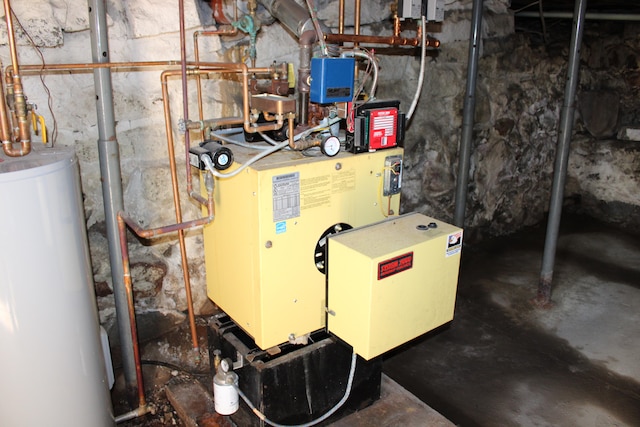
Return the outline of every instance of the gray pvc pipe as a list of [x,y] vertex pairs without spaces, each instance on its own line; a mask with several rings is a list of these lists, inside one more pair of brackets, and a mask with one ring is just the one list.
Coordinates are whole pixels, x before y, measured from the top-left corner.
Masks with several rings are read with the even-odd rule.
[[537,305],[544,306],[549,304],[551,296],[551,287],[562,207],[567,170],[571,137],[576,106],[575,101],[579,72],[580,50],[585,19],[586,0],[576,0],[574,13],[573,28],[571,39],[569,60],[563,107],[561,113],[556,155],[549,213],[541,271],[537,295],[535,301]]
[[475,107],[475,93],[478,70],[478,60],[480,47],[483,4],[483,0],[473,0],[472,23],[470,37],[466,88],[463,115],[463,121],[462,134],[459,152],[459,163],[455,199],[454,224],[459,227],[463,227],[466,207],[466,201],[468,190],[469,171],[473,131]]
[[[98,150],[102,184],[102,188],[112,281],[116,308],[116,315],[122,355],[123,370],[126,384],[129,390],[135,390],[137,383],[132,338],[128,313],[127,294],[124,284],[122,258],[119,242],[119,234],[117,222],[117,213],[124,210],[120,164],[119,147],[116,136],[111,77],[111,72],[109,68],[94,69],[94,84],[96,96],[97,122],[99,135]],[[106,0],[88,0],[90,23],[92,57],[93,63],[106,63],[110,61],[109,56],[106,15]]]

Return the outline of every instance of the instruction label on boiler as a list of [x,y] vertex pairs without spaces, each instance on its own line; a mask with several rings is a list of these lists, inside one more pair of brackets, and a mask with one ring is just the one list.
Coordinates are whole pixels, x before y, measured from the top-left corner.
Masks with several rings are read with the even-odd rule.
[[300,176],[299,172],[296,172],[288,174],[273,176],[272,180],[273,212],[273,222],[284,221],[288,219],[295,218],[300,216]]

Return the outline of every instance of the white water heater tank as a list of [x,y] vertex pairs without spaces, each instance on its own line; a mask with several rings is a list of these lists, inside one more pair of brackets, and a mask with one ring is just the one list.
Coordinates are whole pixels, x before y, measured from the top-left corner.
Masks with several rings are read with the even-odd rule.
[[95,427],[115,425],[108,386],[99,328],[80,187],[78,162],[73,151],[68,149],[41,149],[21,158],[9,158],[0,153],[0,397],[0,426]]

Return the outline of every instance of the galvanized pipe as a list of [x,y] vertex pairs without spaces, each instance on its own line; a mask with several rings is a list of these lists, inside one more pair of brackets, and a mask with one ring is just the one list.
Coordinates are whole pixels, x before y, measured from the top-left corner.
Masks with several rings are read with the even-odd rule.
[[[589,20],[619,21],[640,21],[640,14],[610,13],[586,13],[584,19]],[[547,11],[543,13],[537,12],[530,12],[526,11],[516,13],[515,16],[519,18],[540,18],[542,15],[544,18],[563,19],[572,19],[576,16],[569,12],[551,12]]]
[[[111,273],[116,309],[116,315],[122,355],[123,372],[128,391],[136,388],[136,367],[130,321],[128,313],[127,292],[123,278],[123,269],[121,248],[118,242],[118,226],[117,213],[124,208],[120,165],[119,146],[116,136],[110,68],[96,68],[94,72],[94,82],[96,97],[97,119],[99,137],[97,142],[101,175],[103,200]],[[109,63],[109,58],[105,0],[88,0],[92,56],[94,63]]]
[[473,139],[473,131],[475,107],[475,96],[478,68],[478,60],[480,48],[483,4],[483,0],[473,0],[473,6],[468,61],[466,90],[464,104],[462,133],[459,151],[459,161],[455,200],[454,224],[459,227],[464,227],[464,224],[468,187],[470,158]]
[[576,0],[575,5],[572,36],[571,35],[570,51],[563,106],[561,112],[553,181],[551,192],[549,215],[546,233],[542,264],[537,294],[533,301],[536,306],[545,307],[551,303],[551,289],[562,208],[573,124],[576,105],[576,93],[579,76],[580,51],[586,12],[587,0]]

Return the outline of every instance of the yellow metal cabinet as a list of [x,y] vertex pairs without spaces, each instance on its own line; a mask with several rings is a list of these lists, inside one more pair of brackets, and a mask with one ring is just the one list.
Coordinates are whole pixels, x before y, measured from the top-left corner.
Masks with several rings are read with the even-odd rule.
[[[399,210],[399,195],[385,196],[383,190],[384,180],[391,175],[384,160],[403,155],[401,147],[364,154],[339,153],[336,157],[305,157],[301,153],[286,150],[275,153],[248,167],[232,178],[215,179],[215,220],[204,228],[205,259],[208,296],[254,339],[259,348],[265,349],[292,340],[297,340],[311,332],[325,327],[326,279],[316,266],[316,247],[323,233],[337,224],[358,227],[380,221]],[[236,162],[229,171],[241,167],[255,152],[232,146]]]
[[454,309],[462,242],[462,230],[453,226],[420,214],[414,213],[391,219],[372,225],[332,236],[329,240],[328,307],[328,330],[353,346],[356,353],[368,360],[452,320]]

